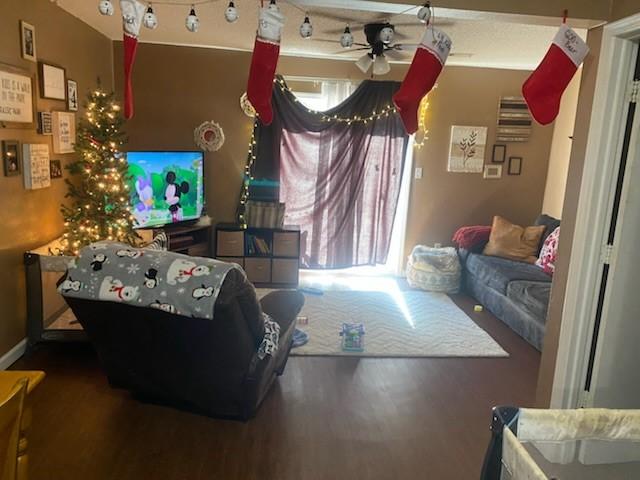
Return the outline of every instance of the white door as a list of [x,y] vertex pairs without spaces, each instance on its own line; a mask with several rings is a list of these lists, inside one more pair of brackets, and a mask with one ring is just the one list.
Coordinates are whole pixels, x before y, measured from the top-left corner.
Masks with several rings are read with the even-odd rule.
[[[620,409],[640,409],[640,106],[630,93],[628,112],[624,130],[621,134],[618,173],[611,206],[611,218],[606,237],[607,242],[603,249],[600,292],[597,300],[596,315],[584,381],[585,391],[583,406]],[[640,449],[637,444],[614,442],[585,442],[580,453],[581,460],[585,463],[609,463],[627,461],[640,461]],[[632,92],[640,86],[640,54],[635,65]]]

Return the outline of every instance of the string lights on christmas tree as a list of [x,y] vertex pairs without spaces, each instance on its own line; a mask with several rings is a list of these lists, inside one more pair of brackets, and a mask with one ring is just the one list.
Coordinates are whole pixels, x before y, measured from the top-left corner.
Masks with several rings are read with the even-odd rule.
[[61,206],[65,229],[62,240],[64,254],[76,255],[79,249],[93,242],[101,240],[112,240],[135,244],[139,238],[133,228],[134,218],[131,213],[129,205],[128,165],[124,156],[120,154],[120,149],[125,142],[125,136],[121,129],[124,122],[119,106],[114,100],[114,94],[97,89],[89,94],[85,116],[79,123],[75,150],[78,158],[68,166],[70,173],[79,177],[76,181],[66,181],[68,188],[67,197],[71,199],[71,204]]

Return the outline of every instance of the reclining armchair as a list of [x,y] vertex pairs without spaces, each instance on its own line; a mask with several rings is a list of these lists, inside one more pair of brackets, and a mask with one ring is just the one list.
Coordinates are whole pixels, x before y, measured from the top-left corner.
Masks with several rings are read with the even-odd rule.
[[[247,420],[253,416],[277,377],[283,373],[291,347],[296,318],[304,303],[304,297],[297,291],[274,291],[258,301],[255,290],[241,269],[231,268],[225,275],[215,300],[213,318],[199,318],[152,306],[144,306],[140,304],[73,297],[69,289],[60,291],[85,330],[113,387],[125,388],[140,400],[169,405],[211,416]],[[280,326],[276,350],[266,356],[260,347],[266,337],[263,312]],[[61,286],[69,279],[70,271],[60,281]],[[185,257],[171,252],[162,252],[169,256]]]

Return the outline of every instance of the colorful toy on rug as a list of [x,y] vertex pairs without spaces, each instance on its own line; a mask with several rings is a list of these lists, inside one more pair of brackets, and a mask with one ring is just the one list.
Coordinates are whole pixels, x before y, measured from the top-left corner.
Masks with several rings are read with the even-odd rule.
[[307,333],[300,329],[296,328],[293,335],[292,344],[292,348],[295,348],[300,347],[308,343],[309,339],[309,337]]
[[342,329],[340,335],[342,338],[342,350],[346,352],[364,352],[364,338],[365,332],[364,325],[360,323],[343,323]]

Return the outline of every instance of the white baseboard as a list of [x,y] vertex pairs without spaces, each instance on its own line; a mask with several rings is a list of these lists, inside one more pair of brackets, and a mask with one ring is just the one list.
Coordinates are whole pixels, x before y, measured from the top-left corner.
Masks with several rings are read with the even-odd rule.
[[16,345],[8,352],[0,358],[0,370],[5,370],[14,363],[25,353],[27,344],[27,339],[25,338]]

